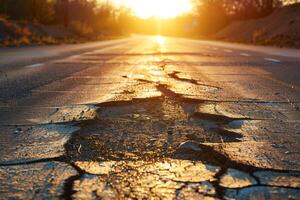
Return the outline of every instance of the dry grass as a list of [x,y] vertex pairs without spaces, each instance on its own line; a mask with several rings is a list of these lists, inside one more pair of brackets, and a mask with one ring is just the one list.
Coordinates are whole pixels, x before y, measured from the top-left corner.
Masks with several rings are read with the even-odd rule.
[[[34,34],[29,31],[29,29],[23,27],[15,23],[8,20],[4,17],[0,15],[0,46],[3,47],[27,46],[30,45],[44,45],[44,44],[48,45],[59,44],[60,42],[54,38],[49,36],[34,36]],[[23,23],[19,23],[23,25],[25,24]]]
[[2,42],[0,43],[2,47],[9,47],[22,46],[26,46],[31,44],[31,43],[29,39],[24,37],[25,38],[17,39],[6,39]]
[[[80,22],[75,22],[77,21],[71,23],[68,31],[64,31],[69,34],[64,37],[57,37],[51,36],[50,37],[51,33],[46,31],[44,35],[40,33],[36,33],[34,28],[29,29],[31,24],[24,21],[20,22],[16,22],[8,20],[4,17],[0,17],[0,47],[12,47],[34,45],[55,45],[64,43],[65,44],[70,44],[81,43],[89,41],[95,41],[119,38],[121,36],[109,36],[106,34],[95,33],[92,27]],[[39,31],[39,25],[35,23],[34,27]]]
[[5,35],[7,35],[7,38],[27,38],[31,36],[32,34],[27,28],[23,28],[14,23],[11,22],[6,19],[5,17],[1,16],[0,17],[0,31]]
[[8,21],[5,17],[1,16],[0,16],[0,46],[6,47],[15,46],[28,45],[31,43],[30,40],[32,33],[26,28],[21,27],[15,23]]

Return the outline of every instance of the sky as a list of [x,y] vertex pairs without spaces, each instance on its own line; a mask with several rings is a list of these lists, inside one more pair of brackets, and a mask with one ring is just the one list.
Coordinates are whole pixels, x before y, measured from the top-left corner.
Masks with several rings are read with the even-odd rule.
[[170,18],[175,17],[184,13],[188,12],[192,10],[192,5],[190,1],[191,0],[110,0],[112,1],[116,4],[126,6],[132,9],[135,15],[141,18],[157,17],[162,18]]

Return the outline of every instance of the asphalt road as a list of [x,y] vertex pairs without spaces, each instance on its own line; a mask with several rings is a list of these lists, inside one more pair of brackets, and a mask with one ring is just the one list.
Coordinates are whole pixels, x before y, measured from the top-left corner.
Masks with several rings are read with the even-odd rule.
[[300,199],[300,51],[296,50],[254,46],[211,41],[203,41],[175,38],[135,36],[129,38],[84,44],[0,49],[0,199],[43,199],[47,198],[62,199]]

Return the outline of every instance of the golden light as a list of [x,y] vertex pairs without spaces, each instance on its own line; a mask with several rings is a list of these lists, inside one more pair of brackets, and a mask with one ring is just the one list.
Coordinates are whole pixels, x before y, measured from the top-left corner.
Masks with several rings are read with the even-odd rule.
[[120,4],[128,7],[131,8],[135,15],[141,18],[146,18],[155,17],[164,19],[168,18],[172,18],[191,11],[192,9],[192,4],[190,0],[115,0],[116,2]]
[[165,38],[161,36],[154,36],[154,40],[157,44],[162,45],[166,44],[165,43]]

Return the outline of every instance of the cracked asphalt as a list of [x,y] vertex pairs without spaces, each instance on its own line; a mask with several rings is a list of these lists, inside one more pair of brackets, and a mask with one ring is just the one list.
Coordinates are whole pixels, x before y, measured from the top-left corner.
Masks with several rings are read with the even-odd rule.
[[135,36],[124,39],[83,45],[56,47],[33,47],[17,50],[1,50],[0,87],[0,199],[266,199],[300,199],[300,63],[300,56],[296,56],[298,51],[215,42],[172,38],[161,38],[146,36]]

